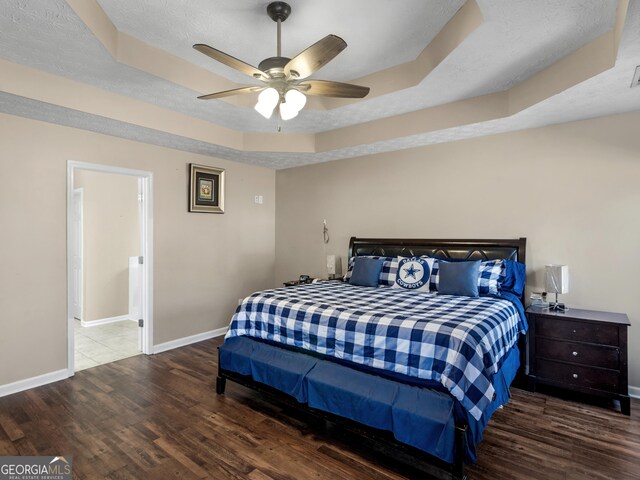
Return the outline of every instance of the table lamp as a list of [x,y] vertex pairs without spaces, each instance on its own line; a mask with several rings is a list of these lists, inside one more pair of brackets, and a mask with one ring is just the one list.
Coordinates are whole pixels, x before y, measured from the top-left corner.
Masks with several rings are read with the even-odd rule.
[[555,302],[550,302],[549,309],[553,311],[558,311],[562,312],[566,311],[565,305],[562,303],[558,303],[558,294],[564,294],[569,292],[569,273],[567,265],[546,265],[546,290],[551,293],[555,293]]
[[327,255],[326,259],[327,271],[330,279],[334,279],[341,274],[341,257],[336,255]]

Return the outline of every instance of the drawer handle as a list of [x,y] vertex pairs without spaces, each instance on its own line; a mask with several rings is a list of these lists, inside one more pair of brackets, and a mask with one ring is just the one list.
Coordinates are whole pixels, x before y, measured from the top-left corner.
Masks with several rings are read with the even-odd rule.
[[576,329],[573,329],[573,332],[574,334],[577,333]]
[[572,354],[574,357],[578,356],[578,352],[577,351],[573,351]]
[[577,379],[578,378],[578,374],[575,373],[572,375],[574,379]]

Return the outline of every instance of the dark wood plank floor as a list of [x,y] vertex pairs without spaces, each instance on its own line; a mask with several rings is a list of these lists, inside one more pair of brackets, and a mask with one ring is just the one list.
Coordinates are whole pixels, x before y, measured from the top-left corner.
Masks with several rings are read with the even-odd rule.
[[[425,478],[414,469],[369,451],[338,432],[323,429],[312,421],[262,399],[258,394],[228,382],[226,395],[216,396],[212,388],[216,369],[215,347],[221,340],[216,339],[153,356],[140,356],[78,372],[74,378],[9,396],[0,398],[0,455],[72,455],[75,478],[143,479],[194,478],[270,480],[303,479],[386,479]],[[471,479],[640,479],[640,402],[633,400],[631,418],[609,410],[514,389],[512,402],[494,416],[487,428],[479,452],[479,462],[467,469]]]

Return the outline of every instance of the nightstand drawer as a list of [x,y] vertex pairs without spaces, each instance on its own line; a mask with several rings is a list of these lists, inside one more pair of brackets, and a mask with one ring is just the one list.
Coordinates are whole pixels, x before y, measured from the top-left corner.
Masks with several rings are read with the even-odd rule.
[[536,370],[539,378],[553,380],[568,385],[585,387],[602,390],[614,391],[618,391],[619,387],[619,378],[620,376],[618,372],[579,365],[572,365],[540,359],[536,359]]
[[572,341],[580,341],[605,345],[619,346],[619,330],[616,325],[606,324],[596,324],[569,320],[561,319],[557,317],[550,317],[538,316],[536,319],[536,335]]
[[539,337],[535,339],[537,356],[550,360],[557,360],[585,365],[589,365],[616,370],[619,369],[619,349],[615,347],[602,346],[563,341]]

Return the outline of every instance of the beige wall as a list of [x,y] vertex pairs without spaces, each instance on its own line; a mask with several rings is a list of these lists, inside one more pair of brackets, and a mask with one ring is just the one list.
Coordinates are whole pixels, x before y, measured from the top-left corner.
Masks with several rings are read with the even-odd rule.
[[[640,186],[640,137],[635,133],[640,114],[635,113],[280,171],[274,171],[0,114],[0,212],[2,265],[0,277],[0,365],[12,364],[12,369],[0,369],[0,385],[66,367],[66,163],[69,159],[152,171],[154,175],[154,303],[156,344],[226,326],[240,296],[274,285],[273,271],[277,282],[297,277],[301,272],[325,277],[324,252],[346,255],[349,236],[444,237],[528,237],[529,288],[542,286],[542,267],[548,262],[567,263],[571,272],[571,292],[563,297],[570,306],[628,312],[631,322],[630,384],[640,386],[640,333],[636,326],[640,320],[636,278],[640,271]],[[187,164],[191,162],[227,168],[226,214],[220,215],[187,213]],[[322,242],[322,219],[327,219],[332,241],[325,247]],[[255,194],[265,195],[264,206],[252,203]]]
[[[74,160],[151,171],[154,175],[154,343],[157,344],[227,326],[239,297],[273,285],[275,239],[274,224],[275,208],[274,171],[233,162],[173,150],[8,115],[0,114],[0,250],[2,258],[0,273],[0,364],[12,368],[0,368],[0,385],[65,368],[67,361],[66,178],[67,160]],[[226,168],[226,214],[218,215],[187,212],[188,162]],[[256,194],[264,195],[264,205],[254,205],[253,199]]]
[[640,304],[638,300],[638,280],[640,272],[640,137],[637,130],[640,112],[383,154],[278,171],[276,177],[276,278],[278,282],[296,278],[301,272],[326,277],[322,236],[322,220],[327,219],[331,237],[326,253],[342,254],[344,266],[350,236],[426,238],[500,238],[527,237],[528,289],[543,286],[543,268],[546,263],[563,263],[569,265],[571,278],[570,293],[562,297],[568,306],[626,312],[631,319],[630,340],[630,385],[640,386]]
[[98,172],[77,170],[74,177],[74,188],[83,188],[83,253],[84,307],[82,320],[91,321],[124,315],[128,315],[129,303],[129,256],[139,256],[140,246],[138,200],[138,181],[136,177]]

